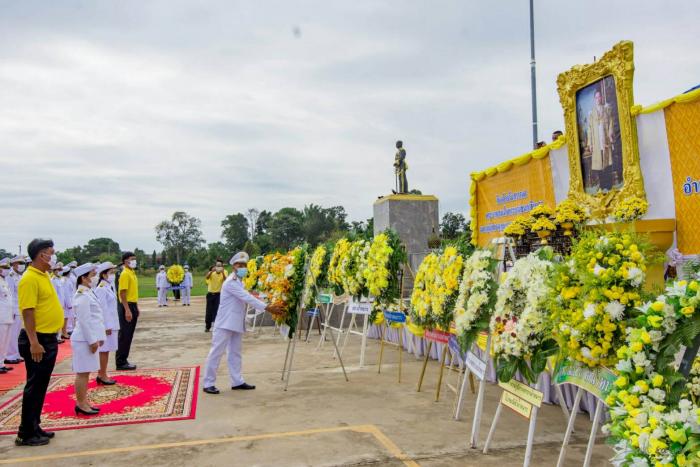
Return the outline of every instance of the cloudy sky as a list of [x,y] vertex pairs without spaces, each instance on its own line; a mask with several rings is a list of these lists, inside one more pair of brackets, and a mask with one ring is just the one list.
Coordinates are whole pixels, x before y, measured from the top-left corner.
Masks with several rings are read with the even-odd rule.
[[[527,151],[531,143],[528,6],[526,0],[482,1],[322,1],[20,1],[0,0],[0,216],[0,248],[14,251],[34,236],[52,236],[61,249],[101,236],[112,237],[125,248],[157,249],[153,226],[179,209],[202,219],[206,241],[218,241],[222,217],[252,207],[271,210],[310,203],[345,206],[352,220],[370,218],[374,199],[393,188],[393,144],[398,137],[406,142],[410,186],[440,197],[442,210],[467,212],[468,174]],[[542,140],[564,124],[555,84],[557,74],[578,63],[587,63],[623,38],[635,41],[635,101],[644,105],[678,94],[700,82],[700,55],[696,54],[700,13],[695,2],[585,1],[536,0],[538,102]]]

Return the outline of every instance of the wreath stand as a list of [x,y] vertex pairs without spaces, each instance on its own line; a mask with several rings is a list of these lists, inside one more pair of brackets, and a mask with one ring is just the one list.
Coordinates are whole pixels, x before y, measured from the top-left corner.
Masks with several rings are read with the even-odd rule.
[[[285,382],[284,391],[287,391],[292,371],[294,357],[297,339],[295,334],[300,333],[302,320],[300,313],[303,308],[306,301],[306,294],[304,293],[296,307],[296,311],[298,315],[298,319],[296,325],[296,329],[288,341],[284,365],[282,371],[281,380]],[[331,330],[331,338],[334,344],[336,354],[344,375],[346,382],[349,382],[348,376],[334,337],[332,329]],[[308,266],[308,260],[305,266],[305,272],[304,277],[306,277]],[[316,290],[315,285],[313,290]]]
[[331,324],[332,317],[337,305],[343,305],[343,310],[341,318],[344,317],[346,307],[347,307],[347,297],[336,297],[331,294],[331,302],[327,305],[326,312],[327,312],[324,320],[319,319],[321,323],[322,331],[320,338],[315,350],[317,351],[321,349],[326,340],[326,332],[329,330],[338,332],[338,337],[334,340],[336,347],[339,343],[340,337],[343,332],[342,327],[342,319],[338,327],[333,327]]
[[[367,342],[367,336],[369,325],[369,318],[372,304],[368,301],[357,301],[350,299],[346,306],[342,315],[340,325],[341,329],[346,313],[350,313],[352,316],[347,328],[343,331],[345,335],[342,346],[338,355],[342,355],[347,345],[348,339],[351,334],[356,335],[361,337],[360,359],[359,366],[360,368],[364,367]],[[357,315],[364,315],[362,329],[357,325]]]
[[433,342],[444,345],[443,346],[440,357],[440,368],[436,390],[435,402],[439,401],[446,360],[449,352],[450,357],[450,361],[452,361],[454,356],[449,345],[449,340],[452,333],[436,330],[426,330],[423,339],[428,342],[420,375],[417,387],[417,392],[421,392],[423,382],[426,369],[432,348]]
[[[403,336],[406,320],[406,315],[400,311],[384,311],[384,322],[380,327],[380,350],[378,362],[378,374],[381,374],[381,370],[385,345],[395,346],[397,348],[399,365],[398,368],[398,383],[401,383],[402,370],[403,340]],[[384,339],[385,335],[392,327],[398,331],[398,343],[389,342]]]

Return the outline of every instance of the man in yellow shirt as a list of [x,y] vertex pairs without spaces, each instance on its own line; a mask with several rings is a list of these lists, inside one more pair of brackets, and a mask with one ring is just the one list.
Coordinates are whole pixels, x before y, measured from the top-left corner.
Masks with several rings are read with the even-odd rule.
[[227,274],[223,266],[223,262],[221,259],[217,259],[216,264],[211,267],[205,278],[208,289],[206,297],[205,326],[205,332],[210,332],[212,323],[215,321],[220,301],[220,296],[223,283],[227,276]]
[[123,270],[119,276],[118,285],[118,312],[120,324],[120,329],[118,335],[118,347],[116,353],[116,370],[134,370],[138,367],[128,362],[129,353],[139,315],[138,302],[138,279],[135,272],[137,265],[136,256],[131,252],[125,252],[122,256]]
[[23,393],[21,421],[15,443],[19,446],[39,446],[48,444],[54,433],[44,431],[40,426],[40,418],[49,382],[56,360],[58,349],[57,334],[63,325],[63,308],[48,273],[55,265],[57,261],[52,240],[42,239],[33,239],[28,246],[28,253],[32,262],[18,283],[18,302],[25,328],[19,333],[18,344],[20,354],[24,360],[27,378]]

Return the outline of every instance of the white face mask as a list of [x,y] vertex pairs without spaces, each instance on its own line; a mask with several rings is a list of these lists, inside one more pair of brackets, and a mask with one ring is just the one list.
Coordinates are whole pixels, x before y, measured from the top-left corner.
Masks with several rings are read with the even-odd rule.
[[23,273],[25,271],[26,267],[26,265],[24,264],[20,264],[17,266],[17,270],[19,273]]
[[96,275],[91,278],[91,282],[90,284],[91,288],[95,288],[98,284],[99,280],[99,276]]
[[8,277],[7,276],[9,272],[9,269],[1,268],[0,269],[0,276],[4,277]]
[[50,257],[50,258],[48,261],[49,266],[53,269],[56,265],[57,261],[57,256],[54,254],[53,253]]
[[115,274],[108,274],[107,279],[107,280],[110,284],[114,284],[115,280]]
[[134,269],[135,269],[137,265],[137,261],[135,260],[130,260],[128,263],[129,268]]

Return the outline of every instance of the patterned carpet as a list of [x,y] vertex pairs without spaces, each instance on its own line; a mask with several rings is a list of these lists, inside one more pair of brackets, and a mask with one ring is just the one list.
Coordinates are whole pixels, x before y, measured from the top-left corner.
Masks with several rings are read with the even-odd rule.
[[[169,369],[146,369],[129,372],[115,372],[110,375],[117,381],[117,385],[109,386],[97,386],[93,376],[88,387],[88,396],[91,404],[101,409],[100,414],[95,416],[76,416],[74,410],[75,403],[73,374],[52,376],[42,414],[42,428],[46,430],[65,430],[142,423],[195,419],[198,391],[199,367],[184,367]],[[21,393],[0,407],[0,435],[16,433],[20,422],[22,399]]]
[[[13,368],[13,371],[0,375],[0,396],[20,385],[24,384],[26,380],[26,372],[24,363],[14,365],[5,365]],[[72,356],[72,349],[69,341],[63,344],[58,346],[58,353],[56,363],[57,364]]]

